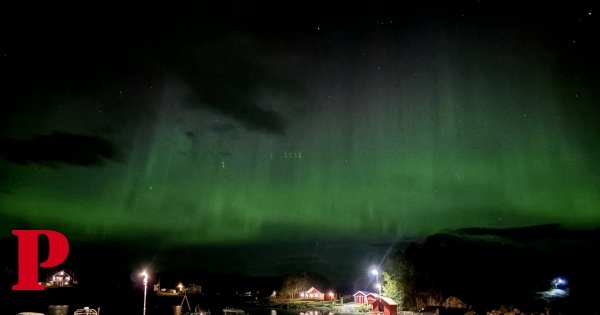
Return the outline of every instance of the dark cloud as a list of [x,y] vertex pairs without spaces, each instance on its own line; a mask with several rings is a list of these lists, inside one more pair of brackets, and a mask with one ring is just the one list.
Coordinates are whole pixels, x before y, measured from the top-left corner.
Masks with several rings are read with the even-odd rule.
[[7,138],[0,139],[0,155],[8,161],[19,164],[26,164],[31,163],[49,166],[57,166],[61,164],[84,166],[95,166],[104,164],[106,160],[116,160],[118,155],[117,150],[112,143],[104,139],[98,137],[83,135],[78,135],[60,132],[55,132],[49,135],[44,135],[28,140],[23,140]]
[[210,130],[218,134],[225,134],[235,130],[235,126],[233,124],[227,123],[213,123],[215,124],[211,125]]
[[262,109],[258,106],[251,104],[247,106],[239,106],[242,104],[236,104],[224,102],[225,107],[219,107],[222,113],[230,116],[238,120],[243,123],[245,128],[254,131],[264,131],[275,134],[281,135],[285,133],[285,129],[287,125],[286,119],[280,114],[276,112]]
[[191,88],[192,99],[186,103],[188,107],[206,109],[232,119],[248,130],[278,134],[284,134],[288,123],[287,119],[283,114],[286,110],[286,104],[267,104],[260,96],[262,89],[268,86],[274,94],[278,95],[287,100],[300,98],[306,95],[305,87],[292,77],[275,71],[276,61],[270,60],[270,53],[264,51],[261,43],[248,35],[231,34],[218,40],[209,40],[199,43],[195,42],[188,45],[184,44],[178,51],[167,51],[161,58],[165,58],[164,63],[171,65],[164,70],[177,76],[187,85]]
[[565,239],[580,240],[591,240],[600,239],[599,237],[600,229],[583,230],[577,229],[568,229],[559,224],[546,224],[544,225],[540,225],[511,228],[468,228],[455,230],[455,233],[466,237],[496,237],[504,239],[522,242],[530,242],[538,240],[561,240]]
[[[23,51],[10,51],[10,62],[0,63],[0,69],[8,74],[1,77],[3,98],[10,109],[0,109],[3,113],[0,120],[5,120],[14,115],[13,108],[27,104],[40,103],[49,104],[49,99],[64,96],[79,96],[87,100],[92,99],[108,111],[118,114],[111,117],[111,125],[117,125],[121,120],[134,116],[137,110],[145,110],[148,98],[139,101],[139,90],[150,94],[150,86],[156,87],[165,80],[174,79],[179,80],[191,89],[193,97],[186,103],[187,107],[206,109],[229,118],[248,130],[283,135],[288,124],[287,105],[282,101],[269,105],[260,96],[261,89],[268,86],[282,99],[288,100],[306,96],[305,87],[292,75],[279,69],[271,43],[261,42],[256,35],[228,29],[212,32],[213,22],[223,22],[215,16],[198,20],[196,9],[192,20],[166,20],[161,29],[153,29],[154,22],[144,25],[147,20],[141,16],[139,23],[117,17],[108,25],[91,21],[80,21],[75,17],[67,17],[59,23],[53,20],[42,29],[23,29],[21,35],[13,39]],[[78,30],[86,36],[78,36],[79,32],[65,31],[72,19],[77,20]],[[27,97],[29,89],[36,90],[35,96]],[[37,45],[48,46],[42,54]],[[34,40],[22,42],[21,36]],[[165,12],[154,12],[162,16]],[[53,42],[48,42],[48,38],[53,38]],[[118,101],[113,96],[118,93]]]

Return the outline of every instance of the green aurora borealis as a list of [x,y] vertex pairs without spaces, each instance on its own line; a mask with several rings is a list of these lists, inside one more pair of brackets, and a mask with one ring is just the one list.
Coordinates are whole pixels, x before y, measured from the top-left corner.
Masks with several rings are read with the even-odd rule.
[[[598,222],[598,172],[586,148],[585,137],[560,116],[563,103],[586,101],[561,95],[560,81],[555,74],[524,67],[502,71],[503,65],[496,65],[499,75],[491,76],[475,69],[456,77],[445,72],[456,72],[447,62],[442,61],[439,66],[448,70],[423,74],[423,78],[394,80],[365,69],[374,78],[341,80],[324,76],[314,82],[314,101],[320,104],[313,114],[294,119],[292,128],[283,136],[259,134],[236,129],[218,136],[205,128],[219,116],[172,107],[159,100],[155,106],[165,106],[151,125],[138,128],[126,138],[131,145],[123,162],[111,162],[96,168],[65,166],[55,168],[3,165],[9,175],[0,207],[9,215],[40,228],[64,228],[93,237],[151,232],[191,242],[243,242],[267,239],[273,236],[300,237],[307,231],[351,237],[358,234],[363,237],[384,239],[401,235],[412,236],[457,227],[503,227],[556,222],[578,225]],[[519,79],[514,72],[521,72],[525,78]],[[185,136],[190,131],[199,136]]]
[[[52,83],[52,74],[18,80],[11,85],[19,87],[1,133],[4,138],[26,140],[55,131],[94,136],[111,141],[120,154],[98,166],[0,162],[2,231],[18,228],[57,229],[75,240],[118,240],[151,235],[173,244],[245,244],[284,240],[311,240],[328,239],[380,241],[423,236],[444,230],[468,227],[515,227],[558,222],[569,227],[594,227],[600,223],[597,121],[598,81],[585,81],[547,42],[532,42],[533,36],[487,31],[483,28],[445,29],[438,26],[411,26],[406,31],[353,38],[335,32],[301,36],[275,45],[249,32],[223,40],[211,38],[197,48],[166,49],[132,58],[141,48],[123,57],[116,51],[91,68],[96,76],[92,79],[77,77],[88,68],[63,71],[57,83]],[[285,121],[285,130],[280,133],[239,118],[250,116],[257,107]],[[152,75],[123,75],[122,65],[134,59]],[[4,65],[14,62],[13,70],[29,60],[9,53]],[[219,111],[219,101],[235,105]],[[119,56],[117,66],[101,69]],[[63,70],[65,61],[49,68]],[[212,95],[203,83],[212,82]]]

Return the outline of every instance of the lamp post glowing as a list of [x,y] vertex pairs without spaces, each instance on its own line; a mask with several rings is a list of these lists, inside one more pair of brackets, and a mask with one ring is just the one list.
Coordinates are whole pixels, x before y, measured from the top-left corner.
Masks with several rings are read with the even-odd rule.
[[148,275],[146,271],[145,269],[141,275],[143,276],[144,292],[144,298],[143,311],[143,315],[147,314],[146,313],[146,291],[148,279]]
[[381,306],[381,285],[379,282],[379,273],[377,269],[374,269],[370,272],[376,276],[376,286],[378,290],[378,294],[377,298],[378,298],[377,308],[377,312],[380,314],[382,309]]
[[380,296],[381,292],[381,286],[379,282],[379,273],[377,269],[374,269],[370,272],[376,276],[376,286],[378,289],[378,293]]

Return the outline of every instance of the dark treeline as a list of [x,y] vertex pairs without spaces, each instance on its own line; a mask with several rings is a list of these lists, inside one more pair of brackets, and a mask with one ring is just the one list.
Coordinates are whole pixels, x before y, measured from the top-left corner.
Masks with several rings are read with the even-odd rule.
[[[441,306],[447,297],[456,297],[474,309],[510,306],[522,309],[568,308],[572,310],[589,310],[594,300],[595,288],[599,280],[598,259],[595,255],[600,248],[599,243],[598,230],[585,232],[564,230],[557,226],[548,226],[506,230],[468,229],[432,235],[422,243],[414,243],[387,259],[384,270],[388,275],[385,292],[400,300],[402,308],[415,310],[434,305]],[[552,289],[552,280],[560,276],[568,281],[564,287],[570,295],[566,298],[542,299],[541,293]]]

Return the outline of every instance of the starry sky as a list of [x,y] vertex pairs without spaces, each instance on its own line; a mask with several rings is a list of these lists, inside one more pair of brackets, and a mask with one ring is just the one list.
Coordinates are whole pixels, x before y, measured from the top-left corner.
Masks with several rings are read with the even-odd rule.
[[[419,2],[339,1],[228,1],[222,4],[116,6],[101,3],[96,7],[17,7],[1,22],[0,65],[1,88],[0,133],[0,228],[6,237],[16,228],[54,229],[63,232],[72,243],[144,243],[145,255],[159,261],[168,248],[257,249],[265,266],[247,260],[246,273],[282,273],[295,268],[293,261],[324,268],[350,252],[358,263],[382,260],[387,247],[376,245],[420,238],[442,231],[465,228],[509,228],[556,223],[571,228],[594,228],[600,224],[599,78],[597,5],[591,1],[472,1]],[[276,259],[269,245],[302,243],[309,245],[278,247]]]

